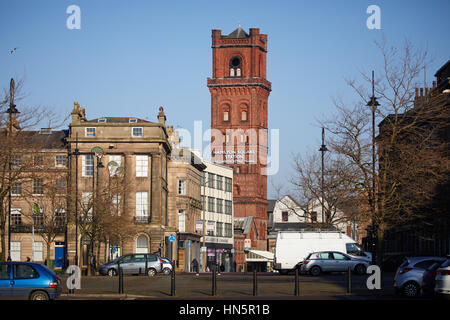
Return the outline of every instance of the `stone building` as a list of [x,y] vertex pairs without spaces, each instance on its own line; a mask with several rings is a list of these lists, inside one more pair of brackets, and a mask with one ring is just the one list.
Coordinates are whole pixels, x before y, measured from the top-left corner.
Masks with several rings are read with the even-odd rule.
[[122,254],[159,252],[166,256],[166,239],[172,233],[166,231],[169,223],[168,204],[168,160],[171,150],[165,124],[166,117],[161,106],[157,117],[158,121],[154,122],[132,117],[106,117],[90,120],[86,119],[86,111],[75,102],[67,140],[70,157],[70,178],[71,208],[76,218],[69,221],[69,230],[68,257],[71,264],[77,256],[81,266],[86,266],[95,257],[97,264]]
[[12,178],[13,184],[11,189],[10,214],[6,222],[12,222],[7,226],[8,234],[8,243],[5,257],[10,257],[12,261],[23,261],[28,260],[42,263],[48,260],[55,260],[55,267],[62,267],[65,256],[65,246],[66,240],[65,225],[67,209],[67,152],[65,139],[68,134],[67,130],[52,131],[51,129],[42,129],[40,130],[20,130],[16,132],[16,151],[11,158],[11,172],[7,175]]
[[166,240],[166,248],[167,258],[176,261],[177,271],[184,271],[188,272],[192,271],[192,262],[195,258],[200,264],[201,230],[196,229],[196,223],[201,217],[201,175],[206,166],[188,149],[180,149],[174,148],[168,165],[168,187],[169,191],[168,202],[168,225],[165,233],[173,235],[172,241]]

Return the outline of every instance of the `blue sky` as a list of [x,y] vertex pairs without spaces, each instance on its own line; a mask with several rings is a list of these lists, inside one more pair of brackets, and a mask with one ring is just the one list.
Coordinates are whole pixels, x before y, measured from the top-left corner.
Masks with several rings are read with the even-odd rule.
[[[345,83],[344,78],[358,78],[360,72],[380,68],[382,58],[374,43],[384,35],[390,44],[400,47],[406,38],[417,47],[428,50],[433,60],[426,77],[431,82],[435,71],[449,59],[450,43],[448,38],[450,2],[446,0],[416,1],[411,0],[381,1],[346,0],[336,1],[206,1],[202,0],[180,1],[151,1],[73,0],[43,1],[1,0],[0,8],[0,87],[6,88],[11,77],[24,77],[27,96],[23,104],[48,106],[65,117],[71,110],[76,100],[86,109],[88,119],[104,116],[134,116],[155,121],[159,106],[164,106],[169,124],[193,131],[194,121],[201,120],[205,131],[210,125],[210,95],[205,81],[212,73],[211,29],[221,29],[223,34],[231,33],[241,23],[243,28],[257,27],[268,36],[267,76],[272,83],[272,91],[269,100],[269,128],[280,129],[280,169],[278,175],[269,178],[281,183],[292,174],[291,153],[319,150],[321,130],[316,120],[334,111],[332,97],[340,97],[349,102],[357,99]],[[66,27],[67,7],[74,4],[81,8],[81,30],[70,30]],[[366,10],[369,5],[378,5],[381,10],[381,30],[369,30],[366,26],[367,15]],[[13,55],[8,52],[15,47],[19,48]]]

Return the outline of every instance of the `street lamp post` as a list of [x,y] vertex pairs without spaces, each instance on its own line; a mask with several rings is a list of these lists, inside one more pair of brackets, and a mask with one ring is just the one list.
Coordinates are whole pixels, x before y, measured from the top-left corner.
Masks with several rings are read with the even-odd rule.
[[[375,144],[375,113],[376,109],[379,104],[374,94],[375,89],[374,82],[374,71],[372,71],[372,95],[366,106],[371,106],[372,120],[372,192],[371,203],[372,209],[371,207],[372,213],[372,227],[371,229],[373,233],[374,239],[375,237],[374,243],[377,244],[377,230],[375,222],[374,216],[376,209],[376,197],[375,174],[376,161]],[[372,264],[376,264],[376,259],[375,255],[376,251],[376,244],[372,249]]]
[[[94,225],[91,227],[95,228],[96,227],[94,221],[94,215],[97,213],[95,209],[96,209],[97,205],[96,200],[97,202],[98,182],[98,176],[99,170],[100,168],[104,168],[104,166],[101,161],[101,160],[103,153],[103,149],[97,146],[91,149],[91,152],[94,153],[94,157],[97,158],[96,164],[96,166],[94,162],[94,168],[96,167],[97,168],[96,172],[93,172],[93,186],[92,184],[93,192],[93,208],[92,219],[91,223]],[[95,269],[94,256],[94,239],[92,231],[91,234],[91,252],[90,254],[91,258],[89,262],[93,264],[92,265]],[[89,271],[92,268],[88,268]]]
[[[12,168],[11,153],[9,153],[9,182],[8,180],[9,185],[8,200],[8,260],[11,260],[11,187],[12,189],[11,180],[11,170]],[[16,109],[16,105],[14,104],[15,88],[15,83],[13,78],[11,78],[10,85],[10,91],[9,108],[5,111],[9,114],[8,134],[10,138],[12,134],[12,120],[13,114],[21,113]]]
[[[322,224],[323,224],[325,220],[324,217],[325,208],[324,203],[324,155],[327,150],[328,152],[328,150],[325,144],[325,129],[326,128],[322,127],[322,144],[320,149],[319,150],[321,153],[321,188],[322,198],[321,202],[322,208]],[[326,218],[327,222],[328,222],[328,217]]]
[[80,153],[78,147],[78,131],[76,134],[76,145],[73,154],[75,157],[75,265],[77,266],[79,265],[78,250],[78,227],[79,229],[78,223],[79,225],[78,216],[78,157]]

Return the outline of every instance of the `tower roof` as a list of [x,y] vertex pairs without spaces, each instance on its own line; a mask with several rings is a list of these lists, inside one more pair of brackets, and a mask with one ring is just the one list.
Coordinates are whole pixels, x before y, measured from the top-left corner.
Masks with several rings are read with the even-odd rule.
[[245,38],[249,37],[249,36],[241,26],[239,24],[239,27],[227,36],[229,37],[227,38]]

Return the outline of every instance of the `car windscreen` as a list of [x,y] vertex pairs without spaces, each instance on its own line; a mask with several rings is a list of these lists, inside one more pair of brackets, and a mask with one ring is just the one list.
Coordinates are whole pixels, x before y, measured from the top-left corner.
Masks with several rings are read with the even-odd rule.
[[449,267],[450,265],[450,259],[447,259],[441,266],[441,268]]
[[355,243],[348,243],[346,244],[346,248],[347,254],[348,254],[356,256],[366,256],[365,254],[359,246]]

